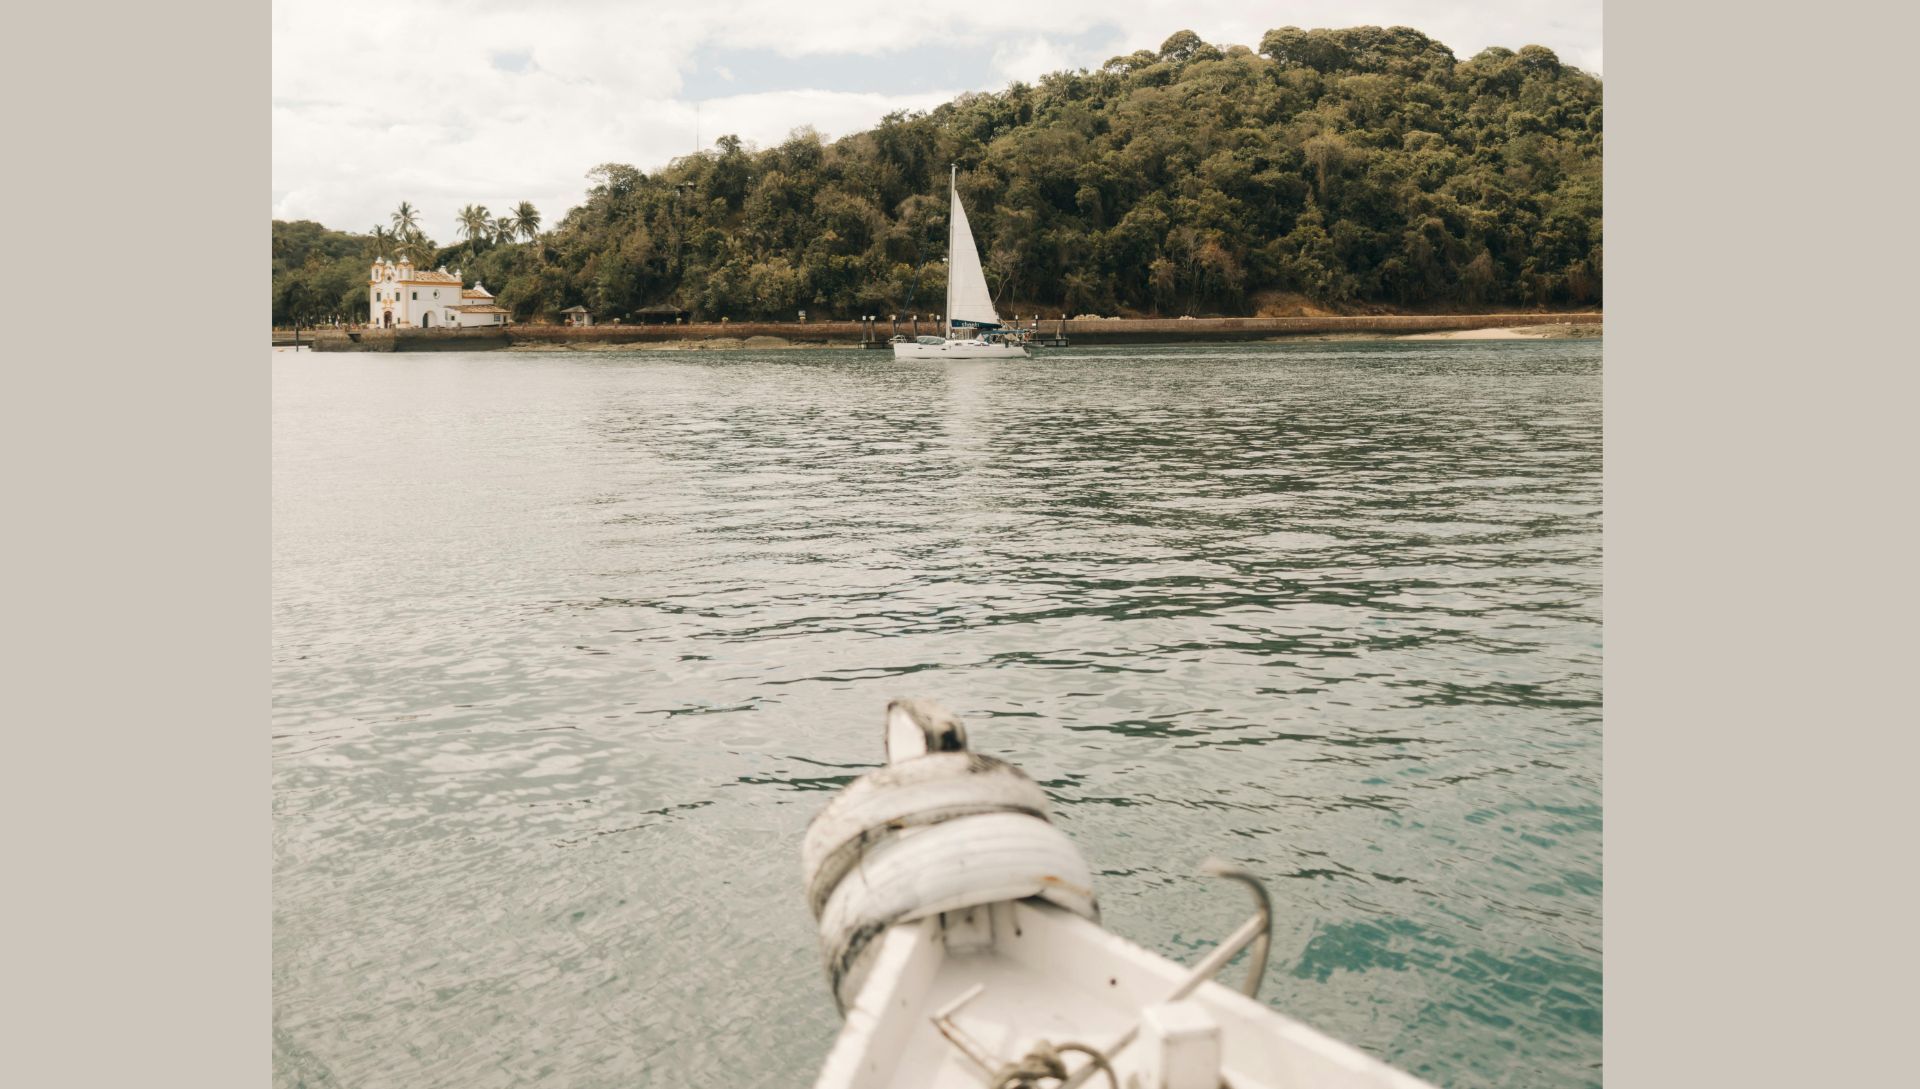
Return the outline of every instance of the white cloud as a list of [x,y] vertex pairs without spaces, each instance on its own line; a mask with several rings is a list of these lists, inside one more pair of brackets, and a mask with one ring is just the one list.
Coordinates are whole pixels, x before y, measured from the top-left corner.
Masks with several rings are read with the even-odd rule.
[[1084,59],[1071,56],[1069,48],[1044,35],[1010,40],[997,44],[993,51],[990,67],[996,82],[1002,85],[1016,81],[1032,81],[1036,76],[1047,72],[1092,66]]
[[[785,0],[730,0],[702,5],[659,5],[603,0],[534,5],[522,0],[428,0],[402,5],[366,0],[277,0],[273,22],[273,216],[312,219],[340,229],[366,230],[406,199],[421,209],[430,235],[452,242],[456,209],[477,202],[498,210],[531,199],[552,224],[584,195],[586,170],[604,161],[623,161],[651,171],[694,148],[694,107],[682,91],[701,50],[720,49],[828,59],[819,86],[765,89],[701,101],[698,129],[705,144],[727,132],[764,146],[807,124],[832,137],[868,127],[892,109],[927,109],[961,91],[994,89],[1060,68],[1097,66],[1113,53],[1154,47],[1183,27],[1217,44],[1257,45],[1265,30],[1278,26],[1410,25],[1426,32],[1465,57],[1489,45],[1544,44],[1580,68],[1601,70],[1599,0],[1446,0],[1297,0],[1281,5],[1222,0],[1070,0],[1041,5],[1025,0],[980,0],[952,9],[903,8],[894,0],[836,0],[804,6]],[[978,58],[976,81],[936,92],[923,88],[871,89],[872,59],[915,48],[947,49]],[[735,68],[715,72],[730,85],[753,74]],[[833,77],[832,58],[845,58],[846,82]]]

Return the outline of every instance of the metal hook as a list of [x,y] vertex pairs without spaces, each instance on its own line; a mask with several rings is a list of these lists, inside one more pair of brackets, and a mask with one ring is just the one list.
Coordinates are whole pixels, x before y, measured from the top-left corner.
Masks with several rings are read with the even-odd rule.
[[1239,881],[1250,888],[1259,902],[1255,919],[1259,928],[1250,949],[1249,960],[1249,973],[1242,990],[1250,997],[1256,997],[1265,971],[1271,945],[1272,907],[1270,897],[1263,884],[1250,872],[1218,857],[1210,857],[1201,862],[1200,871],[1205,874]]
[[[1258,901],[1258,911],[1190,970],[1187,976],[1161,1001],[1169,1003],[1181,1001],[1214,976],[1245,948],[1250,950],[1249,975],[1243,989],[1249,997],[1256,997],[1266,966],[1270,947],[1272,914],[1270,897],[1261,882],[1249,872],[1217,857],[1209,857],[1200,864],[1201,873],[1240,881],[1252,889]],[[1104,1050],[1109,1059],[1118,1055],[1138,1037],[1141,1025],[1137,1021]],[[1096,1069],[1096,1064],[1090,1062],[1064,1080],[1060,1089],[1075,1089],[1089,1079]]]

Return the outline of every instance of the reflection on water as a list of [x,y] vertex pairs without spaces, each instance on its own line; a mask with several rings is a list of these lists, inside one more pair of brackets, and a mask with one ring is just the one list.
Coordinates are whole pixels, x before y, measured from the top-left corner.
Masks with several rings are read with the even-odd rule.
[[880,760],[880,710],[896,694],[936,697],[967,716],[976,745],[1032,772],[1095,871],[1109,927],[1186,961],[1241,921],[1245,899],[1194,872],[1214,852],[1268,877],[1278,918],[1264,998],[1292,1014],[1446,1086],[1592,1086],[1600,1083],[1600,375],[1597,343],[1387,343],[1054,352],[1035,362],[908,365],[851,352],[275,357],[274,1075],[281,1086],[785,1086],[807,1082],[837,1028],[799,883],[798,839],[826,795]]

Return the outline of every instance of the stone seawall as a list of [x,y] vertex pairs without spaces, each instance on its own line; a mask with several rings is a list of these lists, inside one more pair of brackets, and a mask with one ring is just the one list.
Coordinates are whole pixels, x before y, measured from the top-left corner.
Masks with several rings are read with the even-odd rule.
[[504,348],[510,344],[508,331],[499,329],[366,329],[354,331],[324,330],[314,337],[312,350],[318,352],[474,351]]
[[714,322],[676,325],[599,325],[587,327],[524,325],[509,327],[515,346],[547,345],[561,348],[583,344],[627,344],[640,345],[711,341],[731,342],[736,348],[752,337],[775,337],[790,344],[810,347],[855,346],[862,340],[862,325],[858,322]]
[[[817,322],[736,322],[674,325],[607,325],[583,327],[516,325],[501,329],[320,330],[313,339],[314,351],[473,351],[509,348],[558,349],[606,345],[658,346],[675,345],[760,348],[787,345],[806,347],[855,347],[867,333],[861,322]],[[1157,344],[1260,340],[1297,336],[1353,334],[1396,335],[1549,325],[1601,325],[1601,312],[1250,318],[1127,319],[1040,321],[1036,339],[1045,340],[1063,334],[1070,345]],[[884,341],[893,331],[883,322],[871,334]],[[914,334],[910,322],[897,327],[902,336]],[[921,334],[938,333],[931,323],[922,322]]]

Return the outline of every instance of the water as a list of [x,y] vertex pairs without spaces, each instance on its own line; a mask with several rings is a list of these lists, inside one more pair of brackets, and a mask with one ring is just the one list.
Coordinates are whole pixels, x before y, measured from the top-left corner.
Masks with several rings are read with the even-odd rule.
[[1600,1071],[1600,344],[1568,341],[1340,343],[1168,349],[1074,349],[1033,363],[897,364],[872,352],[274,356],[274,1060],[276,1085],[378,1087],[790,1086],[807,1084],[838,1027],[799,884],[797,844],[828,792],[879,761],[883,702],[894,694],[936,697],[968,719],[976,747],[1017,762],[1049,788],[1058,818],[1093,866],[1108,926],[1188,963],[1248,913],[1244,891],[1195,873],[1213,852],[1265,874],[1278,910],[1265,1001],[1443,1086],[1598,1086]]

